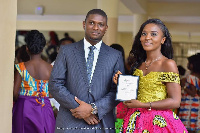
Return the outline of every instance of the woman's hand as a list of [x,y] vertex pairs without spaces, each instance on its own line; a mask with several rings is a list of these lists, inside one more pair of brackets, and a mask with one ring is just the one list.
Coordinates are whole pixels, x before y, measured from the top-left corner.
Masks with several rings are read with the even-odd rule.
[[114,76],[113,77],[113,81],[117,86],[118,80],[118,75],[121,74],[123,74],[118,70]]
[[145,104],[137,100],[133,99],[132,100],[124,101],[123,103],[129,108],[143,108],[144,105],[142,104]]

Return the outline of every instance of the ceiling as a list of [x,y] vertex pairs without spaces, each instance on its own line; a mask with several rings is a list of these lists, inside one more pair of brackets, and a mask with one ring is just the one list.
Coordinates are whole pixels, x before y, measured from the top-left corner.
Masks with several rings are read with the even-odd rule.
[[[200,4],[200,0],[143,0],[121,0],[126,7],[131,10],[132,13],[142,14],[146,14],[150,17],[155,17],[162,18],[163,21],[170,22],[175,23],[173,22],[180,23],[185,23],[200,24],[200,7],[199,9]],[[139,10],[134,7],[136,6],[133,6],[136,3],[143,9]],[[143,1],[143,5],[142,6],[141,1]],[[144,1],[145,1],[145,5],[144,2]]]
[[150,2],[200,2],[200,0],[147,0]]
[[[121,0],[122,3],[134,14],[145,14],[150,18],[160,18],[167,25],[170,30],[170,32],[174,34],[197,35],[199,36],[200,34],[200,0]],[[138,6],[140,7],[138,10]]]
[[[120,0],[118,10],[119,19],[119,23],[124,22],[132,24],[134,19],[134,14],[146,14],[150,18],[159,18],[165,22],[169,29],[173,34],[181,34],[200,35],[200,0]],[[93,8],[97,8],[97,4],[99,0],[61,0],[57,1],[51,0],[33,0],[35,1],[29,0],[18,0],[18,16],[17,21],[25,21],[29,20],[34,21],[73,21],[75,22],[84,20],[85,15],[89,10]],[[44,15],[41,16],[35,15],[35,7],[42,5],[45,10]],[[133,29],[127,28],[120,31],[123,32],[132,32]],[[117,29],[122,29],[121,27]],[[82,31],[82,26],[81,29]]]

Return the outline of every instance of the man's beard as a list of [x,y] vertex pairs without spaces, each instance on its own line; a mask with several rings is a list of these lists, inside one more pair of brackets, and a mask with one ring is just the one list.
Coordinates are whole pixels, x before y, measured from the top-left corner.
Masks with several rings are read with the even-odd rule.
[[96,42],[102,41],[100,40],[103,38],[93,38],[89,37],[90,40]]

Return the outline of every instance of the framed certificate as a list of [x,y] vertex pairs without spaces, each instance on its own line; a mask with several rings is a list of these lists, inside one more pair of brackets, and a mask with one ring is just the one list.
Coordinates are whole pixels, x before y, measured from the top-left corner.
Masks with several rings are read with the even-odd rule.
[[124,101],[133,99],[137,99],[137,94],[139,83],[139,76],[127,75],[119,75],[118,79],[117,92],[116,96],[116,100]]

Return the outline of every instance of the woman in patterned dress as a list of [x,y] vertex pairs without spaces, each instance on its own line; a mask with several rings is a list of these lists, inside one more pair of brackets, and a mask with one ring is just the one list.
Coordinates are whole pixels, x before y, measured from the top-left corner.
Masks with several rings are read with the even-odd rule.
[[15,65],[14,82],[13,98],[15,102],[13,108],[12,129],[12,133],[54,133],[55,125],[55,120],[53,112],[49,99],[48,82],[52,68],[52,66],[46,62],[41,59],[41,53],[46,43],[46,41],[42,33],[36,30],[31,30],[33,31],[28,32],[26,36],[25,40],[27,44],[27,50],[30,56],[30,60],[26,62],[22,62]]
[[[188,133],[181,121],[171,109],[177,108],[180,106],[181,96],[181,92],[180,81],[177,67],[175,61],[172,60],[173,55],[173,51],[172,47],[171,38],[167,28],[160,19],[149,19],[141,25],[140,29],[135,38],[132,48],[131,52],[134,56],[133,63],[132,67],[133,75],[139,76],[139,83],[138,94],[137,99],[133,99],[123,102],[129,108],[126,115],[124,119],[123,127],[121,132],[134,133]],[[118,73],[119,75],[122,72],[117,72],[113,78],[113,81],[117,84]]]
[[180,109],[179,112],[179,116],[181,120],[190,133],[194,133],[200,130],[200,94],[199,96],[200,88],[200,53],[198,53],[189,57],[188,58],[188,69],[190,70],[190,74],[186,76],[186,82],[184,88],[184,92],[182,96]]

